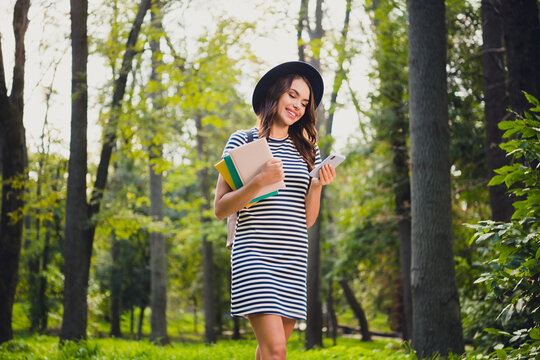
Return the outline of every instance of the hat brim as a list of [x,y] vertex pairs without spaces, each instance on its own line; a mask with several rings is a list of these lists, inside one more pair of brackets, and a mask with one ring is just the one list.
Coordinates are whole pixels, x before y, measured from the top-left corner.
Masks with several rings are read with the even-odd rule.
[[258,82],[253,92],[252,101],[252,106],[255,113],[259,113],[265,97],[269,88],[281,77],[290,74],[296,74],[301,75],[308,80],[312,89],[315,108],[317,108],[322,98],[324,90],[324,85],[322,77],[317,69],[311,65],[307,63],[299,61],[293,61],[280,64],[269,70]]

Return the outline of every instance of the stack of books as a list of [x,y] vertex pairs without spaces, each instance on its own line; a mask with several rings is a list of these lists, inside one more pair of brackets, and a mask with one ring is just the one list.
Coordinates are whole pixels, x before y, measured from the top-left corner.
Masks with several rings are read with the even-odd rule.
[[[265,163],[273,158],[273,157],[266,138],[262,138],[240,146],[230,150],[228,155],[214,166],[223,177],[229,186],[234,190],[238,189],[248,182],[257,175]],[[276,183],[263,187],[255,197],[246,207],[247,208],[259,201],[266,198],[277,194],[279,189],[285,188],[284,180]]]

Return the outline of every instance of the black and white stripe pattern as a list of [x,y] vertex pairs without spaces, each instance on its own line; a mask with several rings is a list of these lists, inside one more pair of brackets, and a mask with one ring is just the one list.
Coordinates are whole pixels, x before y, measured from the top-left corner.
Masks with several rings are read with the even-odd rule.
[[[283,161],[286,188],[279,191],[277,195],[261,200],[248,209],[240,210],[231,260],[232,264],[231,316],[243,316],[256,313],[275,314],[296,319],[306,319],[306,277],[308,246],[305,212],[305,197],[310,180],[307,164],[297,151],[291,139],[287,137],[279,140],[268,138],[269,145],[274,157]],[[225,148],[223,156],[227,155],[229,150],[247,142],[245,131],[237,131],[230,138]],[[320,155],[317,147],[316,165],[320,163]],[[254,139],[258,138],[257,130],[253,129]]]

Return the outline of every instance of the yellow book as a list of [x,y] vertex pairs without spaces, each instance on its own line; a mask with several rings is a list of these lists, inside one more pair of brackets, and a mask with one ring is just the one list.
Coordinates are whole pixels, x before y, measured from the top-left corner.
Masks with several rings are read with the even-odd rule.
[[224,159],[223,159],[214,165],[218,171],[220,173],[227,183],[231,188],[231,189],[236,190],[236,187],[230,174]]
[[[231,188],[231,189],[236,190],[236,187],[232,178],[229,171],[224,159],[223,159],[213,166],[215,166],[215,167]],[[255,204],[257,202],[253,202],[246,205],[246,208],[248,208]]]

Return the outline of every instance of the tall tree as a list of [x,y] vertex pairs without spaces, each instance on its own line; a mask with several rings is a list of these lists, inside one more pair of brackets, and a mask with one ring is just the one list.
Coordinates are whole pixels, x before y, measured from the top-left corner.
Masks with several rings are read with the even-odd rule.
[[[486,134],[486,147],[487,163],[491,179],[495,175],[494,170],[502,167],[507,163],[505,153],[499,146],[502,141],[502,132],[497,125],[508,116],[506,109],[508,105],[505,79],[506,75],[504,57],[502,16],[501,9],[497,6],[498,0],[481,0],[483,49],[482,59],[484,82],[484,111]],[[492,219],[496,221],[509,221],[513,213],[512,199],[506,193],[507,187],[503,184],[489,187]]]
[[450,352],[461,354],[464,349],[458,292],[456,287],[452,238],[452,226],[450,180],[448,107],[446,89],[446,49],[445,4],[443,0],[410,0],[408,4],[409,16],[409,72],[412,221],[412,234],[411,283],[413,310],[413,347],[421,357],[429,356],[437,352],[444,356]]
[[[59,62],[57,60],[54,65],[53,79],[50,84],[45,90],[45,97],[46,107],[43,126],[41,136],[41,142],[37,161],[36,201],[33,202],[37,204],[52,198],[55,199],[51,207],[43,209],[38,205],[35,210],[35,229],[34,242],[33,251],[30,251],[28,284],[31,331],[38,330],[41,334],[47,327],[49,307],[46,294],[47,284],[47,277],[46,273],[49,264],[51,247],[51,237],[53,222],[51,219],[57,216],[56,212],[58,205],[58,188],[57,183],[60,177],[61,164],[48,165],[52,162],[53,157],[50,156],[50,147],[51,139],[47,136],[47,146],[45,146],[45,139],[48,126],[48,117],[51,101],[51,96],[53,92],[53,86]],[[41,226],[43,222],[45,230],[43,245],[41,247]],[[50,183],[50,192],[47,194],[47,187]],[[48,179],[52,182],[47,183]]]
[[[309,242],[307,280],[307,313],[305,345],[306,349],[310,349],[316,346],[322,347],[322,326],[323,322],[321,293],[321,258],[320,254],[321,242],[321,215],[309,231]],[[309,21],[309,2],[301,0],[297,30],[298,52],[300,60],[308,62],[321,72],[320,52],[322,48],[322,40],[325,32],[323,26],[323,0],[317,0],[315,6],[315,17],[313,25]],[[333,83],[328,115],[326,115],[322,104],[317,110],[317,130],[324,129],[326,137],[325,144],[320,150],[321,159],[329,154],[332,142],[331,133],[333,118],[336,107],[337,96],[346,75],[343,65],[347,57],[345,46],[347,39],[351,8],[351,1],[347,0],[344,21],[339,44],[337,44],[338,52],[337,67]],[[309,37],[309,48],[312,53],[308,56],[306,52],[306,45],[302,37],[305,30]],[[320,214],[324,207],[325,189],[323,188],[321,195]]]
[[11,326],[13,305],[18,279],[18,271],[23,231],[23,218],[22,214],[24,203],[26,160],[25,129],[23,124],[24,92],[25,48],[24,41],[28,23],[27,17],[30,4],[30,0],[17,0],[14,7],[13,24],[15,39],[15,59],[11,92],[9,96],[6,84],[0,35],[0,142],[2,158],[2,190],[0,222],[0,343],[13,339],[12,324]]
[[[61,340],[74,340],[86,338],[87,310],[87,293],[90,264],[96,224],[91,222],[92,217],[98,213],[107,181],[108,168],[116,138],[117,126],[121,102],[124,96],[128,74],[132,66],[132,61],[136,51],[135,46],[143,20],[150,6],[151,0],[141,0],[138,11],[128,38],[121,68],[118,77],[115,81],[111,109],[111,117],[105,127],[102,151],[90,203],[84,206],[87,210],[85,219],[78,219],[82,223],[72,224],[74,229],[85,228],[85,236],[78,241],[73,237],[65,239],[65,258],[64,271],[66,275],[64,285],[65,290],[62,329],[60,336]],[[82,3],[73,0],[72,8]]]
[[369,331],[369,327],[365,313],[362,307],[355,297],[354,292],[350,286],[347,279],[344,278],[339,281],[346,299],[355,316],[359,322],[362,339],[362,341],[371,341],[371,335]]
[[[216,315],[215,311],[217,302],[215,298],[214,279],[214,255],[213,244],[208,238],[207,234],[203,234],[202,243],[203,277],[203,307],[205,319],[205,341],[208,343],[213,343],[217,341],[216,326]],[[210,221],[208,214],[211,202],[210,189],[210,183],[208,167],[202,167],[198,172],[198,176],[203,202],[201,206],[201,225],[207,225]],[[205,150],[205,145],[204,126],[202,120],[202,115],[198,114],[195,117],[197,133],[196,137],[197,141],[197,157],[199,162],[204,163],[208,161],[208,156]]]
[[122,337],[121,326],[121,281],[122,281],[119,261],[121,249],[120,243],[114,231],[112,231],[111,255],[112,261],[110,273],[110,318],[111,326],[110,335],[113,337]]
[[537,65],[540,58],[540,31],[537,0],[517,0],[515,1],[503,1],[499,2],[502,14],[508,73],[508,82],[509,104],[511,109],[521,114],[528,109],[530,105],[522,92],[523,90],[539,99],[540,95],[540,66]]
[[306,57],[305,52],[306,46],[302,38],[304,30],[309,24],[307,23],[308,19],[308,0],[301,0],[297,28],[297,36],[298,56],[300,61],[306,61]]
[[409,160],[407,143],[408,137],[408,123],[406,103],[407,91],[406,68],[407,54],[405,29],[406,19],[405,10],[398,16],[389,16],[390,12],[399,13],[401,9],[397,8],[393,1],[377,0],[372,2],[376,40],[375,58],[377,62],[376,70],[379,83],[379,94],[376,100],[380,107],[376,125],[378,141],[389,141],[392,152],[392,171],[395,210],[400,248],[400,268],[402,287],[403,310],[401,328],[403,339],[410,339],[412,332],[412,309],[410,283],[411,231]]
[[[159,139],[160,123],[162,103],[161,76],[158,68],[162,63],[161,59],[162,55],[160,48],[161,33],[163,32],[160,0],[154,0],[151,12],[151,22],[152,34],[150,44],[152,52],[152,68],[150,82],[154,82],[156,91],[151,92],[153,114],[151,114],[148,153],[149,157],[150,199],[150,214],[152,221],[159,222],[163,221],[163,194],[162,190],[163,174],[158,166],[163,154],[163,145]],[[163,232],[153,230],[150,234],[151,254],[151,261],[150,265],[151,277],[151,340],[163,344],[168,343],[166,311],[167,307],[167,276],[166,261],[165,238]]]
[[88,4],[87,0],[71,0],[72,75],[72,102],[71,135],[66,207],[66,219],[64,253],[64,272],[65,276],[64,297],[64,318],[62,324],[61,339],[86,339],[87,315],[86,291],[88,280],[88,272],[78,270],[89,268],[90,257],[86,254],[90,251],[85,244],[85,238],[87,227],[87,216],[88,208],[86,198],[87,152],[87,108],[88,104],[87,85],[88,42],[87,27]]
[[[305,337],[305,345],[306,349],[310,349],[323,346],[322,337],[322,328],[323,322],[321,292],[321,261],[320,257],[321,239],[321,216],[319,215],[315,223],[309,230],[309,243],[307,273],[307,313]],[[323,14],[322,7],[323,0],[317,0],[316,5],[314,26],[310,26],[308,15],[308,2],[302,2],[300,13],[306,17],[306,21],[305,28],[309,35],[310,42],[312,53],[307,61],[316,68],[320,73],[320,47],[324,33],[322,25]],[[319,120],[316,125],[318,130],[324,120],[324,111],[322,103],[317,110],[316,115]],[[323,188],[321,192],[320,207],[320,214],[323,210],[324,198],[325,189]],[[321,152],[321,157],[324,158],[324,148]],[[299,47],[304,46],[299,40]]]

